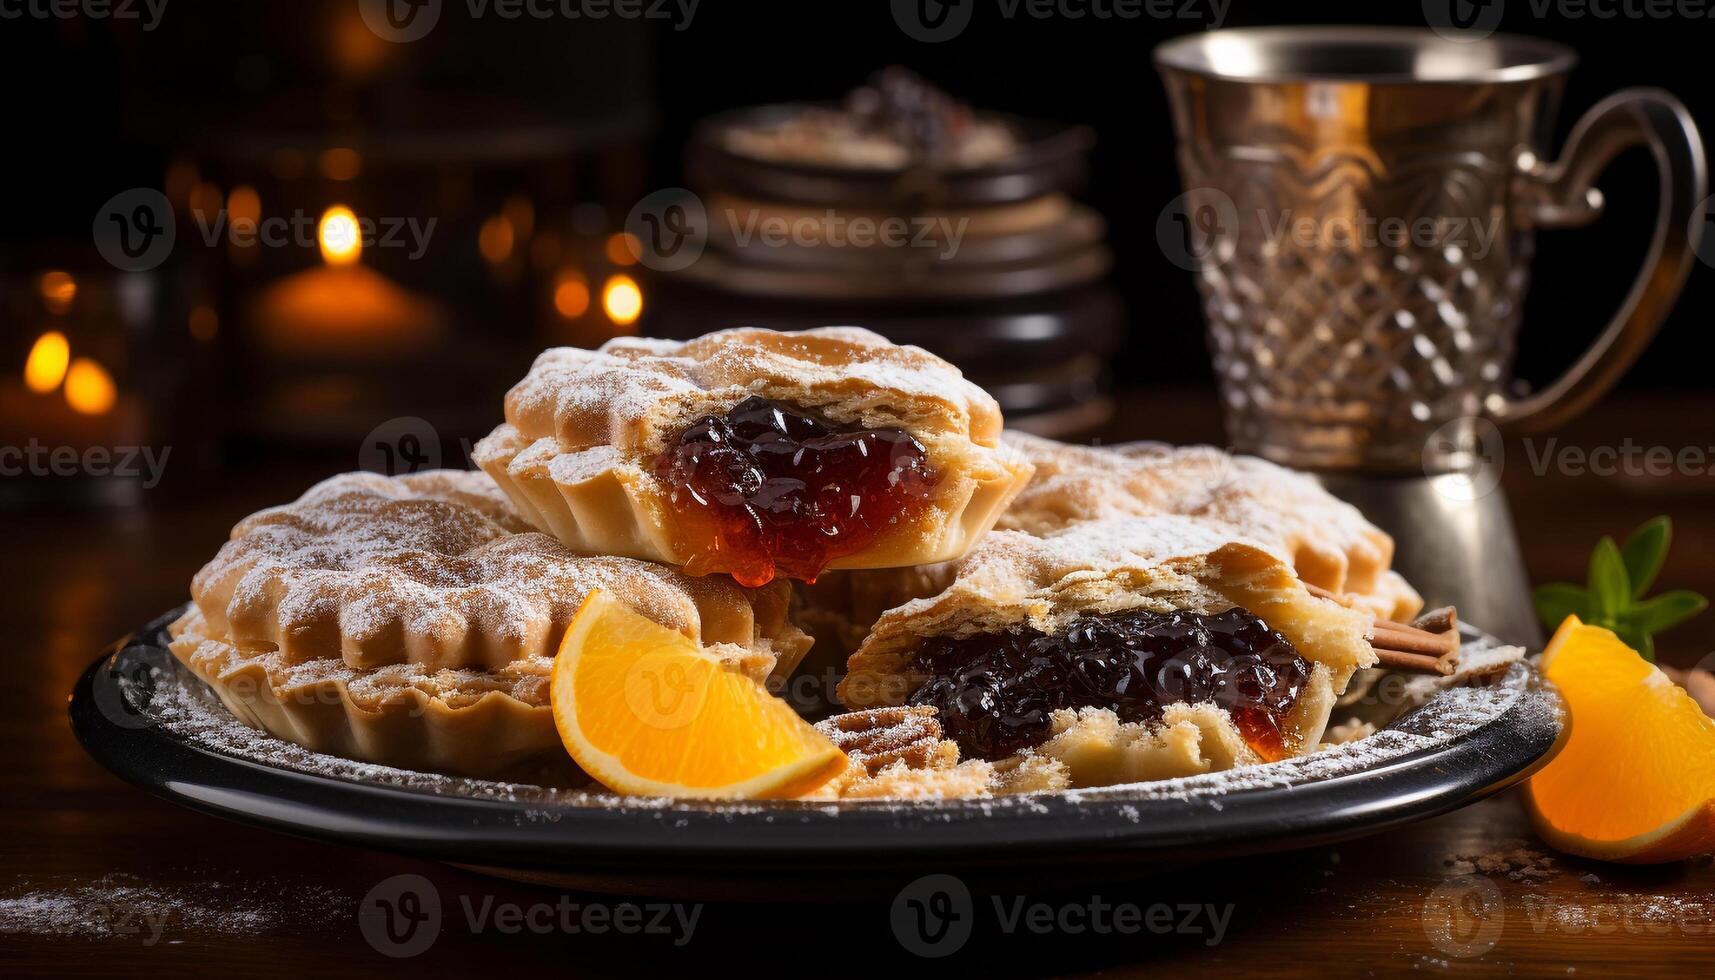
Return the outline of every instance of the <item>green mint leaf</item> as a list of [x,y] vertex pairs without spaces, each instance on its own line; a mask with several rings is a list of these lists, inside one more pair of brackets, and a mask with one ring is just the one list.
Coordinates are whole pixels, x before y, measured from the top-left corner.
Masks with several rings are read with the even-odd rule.
[[1632,595],[1628,574],[1619,549],[1612,538],[1604,536],[1592,552],[1588,572],[1588,586],[1592,616],[1598,620],[1611,621],[1628,605]]
[[1641,598],[1654,582],[1662,567],[1671,543],[1671,520],[1666,516],[1658,516],[1637,528],[1626,540],[1621,551],[1632,589],[1631,598]]
[[1554,631],[1569,616],[1574,615],[1587,620],[1591,615],[1589,598],[1586,589],[1569,583],[1550,583],[1538,587],[1534,593],[1534,601],[1539,617],[1547,630]]
[[1708,603],[1704,597],[1688,590],[1674,590],[1635,604],[1620,615],[1622,621],[1644,632],[1652,634],[1662,632],[1680,624],[1701,612],[1707,607]]

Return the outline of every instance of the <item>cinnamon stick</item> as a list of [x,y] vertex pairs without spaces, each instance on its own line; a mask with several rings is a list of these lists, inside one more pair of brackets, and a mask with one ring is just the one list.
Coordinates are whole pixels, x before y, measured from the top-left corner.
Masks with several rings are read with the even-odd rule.
[[1395,650],[1374,646],[1378,661],[1378,665],[1396,670],[1449,675],[1454,669],[1450,659],[1439,658],[1427,655]]
[[[1380,665],[1394,669],[1447,675],[1453,672],[1453,659],[1459,648],[1456,610],[1449,606],[1433,610],[1420,616],[1409,625],[1383,619],[1375,620],[1371,643]],[[1351,598],[1315,585],[1306,584],[1306,589],[1313,595],[1350,607],[1353,603]]]
[[1377,622],[1372,635],[1372,645],[1378,649],[1385,648],[1403,652],[1414,653],[1437,657],[1449,655],[1458,649],[1458,638],[1456,634],[1434,634],[1406,627],[1402,628]]
[[1412,621],[1411,626],[1428,632],[1437,634],[1458,631],[1457,610],[1452,606],[1445,606],[1424,613]]

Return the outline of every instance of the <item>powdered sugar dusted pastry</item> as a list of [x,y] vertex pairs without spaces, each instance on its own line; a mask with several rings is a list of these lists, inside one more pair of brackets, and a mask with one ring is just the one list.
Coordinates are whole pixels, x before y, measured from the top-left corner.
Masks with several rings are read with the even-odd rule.
[[1029,477],[1030,465],[1000,442],[1001,419],[996,403],[949,364],[918,348],[895,345],[864,329],[830,327],[793,334],[748,328],[717,332],[683,343],[623,337],[595,351],[565,348],[546,351],[505,400],[505,423],[478,444],[475,457],[531,522],[582,553],[622,555],[683,566],[694,575],[726,571],[743,584],[760,585],[778,576],[814,580],[824,569],[900,567],[948,560],[965,554]]
[[1355,671],[1377,661],[1368,639],[1373,615],[1312,594],[1280,557],[1211,520],[1162,515],[1080,522],[1040,536],[1014,531],[993,531],[971,555],[954,565],[951,583],[939,592],[886,611],[851,657],[838,696],[850,708],[906,704],[934,708],[943,733],[969,756],[1014,766],[1018,759],[1044,755],[1065,765],[1072,785],[1093,785],[1191,774],[1302,754],[1317,745],[1335,700]]
[[265,510],[240,521],[219,553],[192,581],[193,607],[171,627],[173,653],[211,686],[239,719],[317,751],[407,768],[486,776],[507,773],[537,757],[565,757],[548,708],[548,675],[560,638],[585,597],[598,587],[656,622],[687,634],[732,667],[759,679],[792,669],[810,640],[784,619],[789,595],[784,585],[747,591],[719,578],[700,579],[634,559],[583,557],[525,524],[488,477],[476,472],[437,471],[393,478],[364,473],[340,475],[318,484],[294,503]]
[[1086,520],[1170,513],[1216,520],[1287,558],[1303,582],[1355,598],[1385,619],[1408,620],[1422,608],[1422,598],[1391,568],[1394,540],[1367,520],[1357,509],[1334,497],[1309,476],[1254,457],[1230,454],[1210,446],[1177,447],[1156,443],[1136,443],[1097,448],[1073,445],[1010,431],[1004,439],[1035,465],[1034,477],[999,519],[996,527],[1043,534]]

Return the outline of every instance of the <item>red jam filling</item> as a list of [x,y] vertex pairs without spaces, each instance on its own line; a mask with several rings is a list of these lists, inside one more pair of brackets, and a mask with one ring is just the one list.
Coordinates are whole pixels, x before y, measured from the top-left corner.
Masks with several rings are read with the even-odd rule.
[[1288,640],[1242,608],[1211,615],[1139,611],[1077,618],[1053,636],[1032,630],[925,641],[912,667],[931,676],[909,699],[909,704],[934,706],[944,731],[966,752],[986,759],[1001,759],[1046,740],[1051,732],[1051,713],[1058,708],[1109,707],[1125,722],[1159,722],[1166,704],[1211,702],[1228,710],[1241,736],[1265,760],[1274,761],[1288,754],[1281,726],[1309,680],[1310,666]]
[[725,571],[744,586],[758,587],[781,575],[812,583],[832,562],[864,550],[923,506],[937,480],[923,445],[901,429],[838,427],[798,409],[754,396],[721,415],[701,417],[680,434],[655,461],[655,475],[667,486],[682,543],[693,546],[685,568],[691,575]]

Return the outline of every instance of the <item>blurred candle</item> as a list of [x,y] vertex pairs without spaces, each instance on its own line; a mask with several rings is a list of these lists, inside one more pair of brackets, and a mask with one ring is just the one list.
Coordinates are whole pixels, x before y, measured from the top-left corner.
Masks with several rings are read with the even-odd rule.
[[262,345],[274,353],[303,357],[338,356],[393,356],[420,349],[438,337],[444,320],[439,307],[362,264],[362,228],[356,213],[342,204],[327,208],[317,224],[317,239],[324,265],[289,275],[266,288],[258,298],[253,317],[257,336]]

